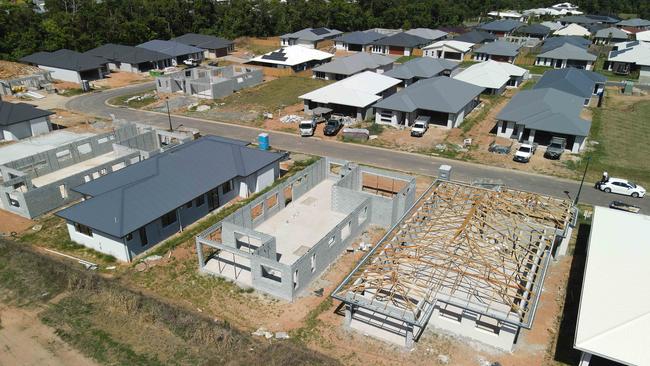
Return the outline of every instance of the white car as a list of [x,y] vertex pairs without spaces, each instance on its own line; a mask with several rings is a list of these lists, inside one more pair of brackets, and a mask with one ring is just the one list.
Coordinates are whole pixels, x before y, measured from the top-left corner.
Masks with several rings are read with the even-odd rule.
[[624,179],[616,178],[609,178],[609,180],[605,182],[600,182],[599,189],[607,193],[615,193],[635,197],[644,197],[646,190],[642,187]]
[[533,144],[523,143],[515,153],[513,160],[517,162],[528,163],[532,157],[536,150],[537,145]]
[[411,128],[411,136],[416,137],[420,137],[424,135],[424,134],[428,129],[430,118],[429,116],[419,116],[414,122]]

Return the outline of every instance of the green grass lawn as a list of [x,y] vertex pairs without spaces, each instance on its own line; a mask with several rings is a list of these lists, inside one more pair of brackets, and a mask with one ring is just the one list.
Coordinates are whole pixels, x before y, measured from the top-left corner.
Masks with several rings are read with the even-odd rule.
[[[597,180],[601,175],[603,171],[607,171],[612,176],[625,178],[636,182],[646,187],[650,187],[650,166],[647,162],[647,158],[650,154],[650,124],[647,119],[650,114],[650,100],[629,99],[621,96],[615,96],[606,98],[603,108],[594,108],[590,140],[598,142],[592,150],[584,155],[592,159],[590,165],[588,175],[591,180]],[[574,167],[581,172],[585,164],[584,160]]]
[[529,70],[530,74],[537,74],[541,75],[545,73],[546,71],[553,70],[553,68],[552,67],[533,65],[516,65]]
[[398,63],[402,63],[402,64],[416,58],[421,57],[419,56],[412,55],[410,56],[402,56],[398,58],[395,62]]
[[242,90],[219,101],[221,103],[225,103],[225,107],[236,107],[240,106],[245,107],[254,106],[258,106],[266,110],[272,111],[284,106],[292,105],[300,102],[299,96],[324,86],[332,82],[316,79],[307,78],[301,77],[291,76],[289,77],[282,77],[263,84],[259,86]]

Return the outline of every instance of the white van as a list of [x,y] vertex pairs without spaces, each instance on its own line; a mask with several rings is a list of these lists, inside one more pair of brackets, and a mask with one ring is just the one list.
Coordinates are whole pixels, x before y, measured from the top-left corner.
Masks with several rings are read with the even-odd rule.
[[317,123],[315,119],[311,119],[313,120],[304,120],[300,122],[299,127],[300,135],[304,137],[313,136],[316,128]]

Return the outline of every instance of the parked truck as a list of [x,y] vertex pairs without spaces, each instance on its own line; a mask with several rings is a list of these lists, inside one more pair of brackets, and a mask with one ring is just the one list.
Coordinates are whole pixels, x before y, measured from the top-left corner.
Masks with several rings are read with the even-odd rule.
[[512,159],[517,162],[528,163],[534,154],[536,150],[537,146],[537,144],[522,143]]
[[299,127],[299,131],[301,136],[306,137],[313,136],[317,125],[317,121],[314,117],[310,120],[304,120],[300,122]]
[[545,152],[544,157],[548,159],[552,159],[556,160],[559,159],[565,150],[566,146],[566,139],[559,137],[553,137]]

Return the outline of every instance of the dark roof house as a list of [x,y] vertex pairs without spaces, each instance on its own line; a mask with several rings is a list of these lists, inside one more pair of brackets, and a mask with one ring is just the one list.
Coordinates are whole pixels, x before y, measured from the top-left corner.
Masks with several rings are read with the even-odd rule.
[[379,39],[384,38],[386,35],[370,30],[365,31],[357,31],[343,34],[335,39],[335,42],[339,43],[347,44],[349,49],[351,45],[357,45],[356,50],[360,50],[365,46],[371,44]]
[[421,37],[409,34],[404,32],[400,32],[391,36],[379,39],[372,44],[382,46],[394,46],[401,47],[416,48],[421,47],[431,42],[429,40]]
[[8,126],[26,121],[48,116],[54,114],[54,112],[37,108],[29,104],[23,103],[13,103],[2,101],[0,99],[0,126]]
[[567,43],[587,49],[591,43],[591,41],[583,37],[577,36],[553,36],[555,37],[550,37],[545,40],[541,48],[540,52],[543,53],[559,47]]
[[492,60],[512,63],[517,55],[518,55],[522,45],[506,41],[498,40],[483,45],[474,51],[474,60],[481,61]]
[[102,58],[66,49],[62,49],[52,52],[38,52],[24,57],[19,61],[38,66],[38,67],[52,72],[52,78],[77,83],[81,83],[82,80],[91,80],[100,79],[104,76],[102,71],[108,63]]
[[498,35],[502,35],[509,34],[513,32],[525,24],[515,20],[507,19],[501,19],[479,25],[477,29],[485,31],[494,34]]
[[517,29],[515,33],[523,35],[542,39],[547,37],[551,33],[551,29],[549,27],[539,24],[533,24],[529,25],[523,26]]
[[184,59],[192,57],[201,58],[203,55],[203,49],[174,41],[158,40],[152,40],[135,46],[165,54],[180,62]]
[[478,30],[474,30],[469,32],[462,34],[454,38],[454,40],[476,44],[495,41],[497,37],[490,33]]
[[547,58],[556,59],[571,60],[592,61],[592,62],[596,60],[597,56],[588,52],[587,49],[568,43],[566,43],[563,45],[546,52],[537,55],[538,58]]
[[210,35],[192,33],[188,33],[170,40],[173,41],[200,48],[210,53],[210,56],[219,57],[225,56],[230,51],[233,49],[234,42],[223,38]]
[[596,90],[596,86],[600,85],[603,86],[607,79],[601,74],[585,70],[573,68],[566,68],[564,69],[550,70],[544,73],[542,77],[539,79],[534,88],[552,88],[560,90],[566,93],[572,94],[580,97],[584,100],[592,97]]
[[329,39],[333,39],[342,33],[341,31],[324,27],[318,28],[306,28],[293,33],[284,34],[280,36],[282,46],[298,45],[296,44],[308,46],[314,48],[318,47],[318,43]]
[[75,188],[77,192],[91,197],[75,205],[59,211],[57,215],[73,222],[82,224],[95,230],[120,238],[146,225],[201,195],[237,177],[247,177],[283,158],[284,154],[265,151],[246,146],[246,142],[222,138],[215,136],[206,136],[197,140],[183,144],[147,159]]
[[132,69],[127,71],[144,71],[163,61],[170,60],[171,56],[144,48],[114,44],[109,43],[90,50],[84,53],[86,54],[104,59],[108,63],[110,68],[112,64],[116,66],[115,69],[120,69],[121,64],[128,64]]
[[385,75],[398,79],[403,80],[406,86],[407,86],[418,80],[430,78],[441,75],[448,75],[459,66],[459,63],[451,60],[427,57],[421,57],[412,59],[401,65],[396,66],[391,70],[386,72]]
[[377,69],[391,68],[395,60],[393,58],[383,55],[361,52],[349,56],[335,59],[328,63],[313,68],[314,72],[337,75],[347,77],[368,70],[373,71]]

